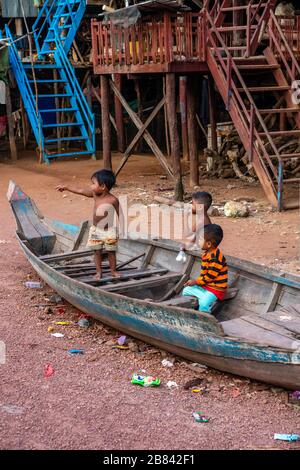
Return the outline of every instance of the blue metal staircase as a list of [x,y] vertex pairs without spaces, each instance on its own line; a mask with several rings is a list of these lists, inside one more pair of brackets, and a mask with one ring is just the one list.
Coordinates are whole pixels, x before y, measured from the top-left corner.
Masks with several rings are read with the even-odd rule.
[[[8,26],[6,24],[6,34],[10,41],[10,62],[37,142],[44,161],[48,163],[53,158],[95,154],[95,131],[94,116],[91,111],[67,56],[85,11],[86,0],[46,0],[33,27],[33,35],[37,58],[33,63],[22,60],[13,37]],[[77,148],[69,148],[71,142]],[[67,130],[69,135],[64,135]],[[56,135],[51,135],[54,131]]]

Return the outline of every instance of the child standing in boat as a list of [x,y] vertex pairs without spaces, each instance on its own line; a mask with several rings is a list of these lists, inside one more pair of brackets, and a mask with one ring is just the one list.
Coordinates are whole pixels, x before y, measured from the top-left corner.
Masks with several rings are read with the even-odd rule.
[[89,188],[77,188],[65,185],[60,185],[55,188],[59,191],[66,191],[92,198],[94,198],[93,223],[90,229],[87,245],[95,251],[96,278],[101,280],[102,274],[102,253],[105,248],[108,254],[108,258],[112,276],[119,277],[119,274],[116,269],[116,255],[118,239],[119,202],[119,201],[110,191],[114,185],[116,180],[114,173],[109,170],[104,169],[94,173],[91,177],[91,184]]
[[191,249],[196,242],[200,232],[206,225],[211,224],[210,218],[207,212],[210,207],[212,203],[212,197],[210,193],[202,191],[197,191],[192,196],[192,212],[193,216],[197,215],[198,209],[201,205],[203,208],[203,219],[197,221],[193,219],[192,228],[191,232],[187,235],[185,240],[182,246],[183,249]]
[[203,252],[201,260],[201,272],[199,277],[195,280],[191,280],[186,283],[182,293],[183,296],[193,296],[198,298],[199,304],[199,310],[201,311],[210,313],[213,305],[217,300],[222,300],[224,297],[226,292],[228,279],[228,271],[226,259],[218,247],[223,238],[223,230],[219,225],[213,224],[207,224],[203,230],[203,240],[201,241],[201,245]]

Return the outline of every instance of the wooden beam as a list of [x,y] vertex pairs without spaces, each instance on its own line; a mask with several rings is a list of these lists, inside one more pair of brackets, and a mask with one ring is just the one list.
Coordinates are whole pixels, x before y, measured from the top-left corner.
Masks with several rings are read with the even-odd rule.
[[[93,86],[92,88],[92,92],[96,98],[100,105],[101,105],[101,98],[97,91]],[[117,128],[115,119],[113,117],[110,112],[109,117],[110,115],[110,121],[117,133]]]
[[139,140],[143,135],[145,131],[151,122],[158,113],[164,104],[165,102],[165,97],[162,98],[162,99],[157,105],[142,126],[136,126],[139,128],[138,132],[132,141],[129,145],[124,153],[123,159],[122,160],[118,168],[115,173],[117,176],[125,164],[132,152],[135,146]]
[[189,160],[189,153],[188,138],[187,115],[187,76],[180,76],[179,79],[179,93],[180,107],[181,125],[182,147],[183,160]]
[[[166,146],[167,154],[169,157],[170,153],[170,145],[169,132],[167,114],[166,104],[165,102],[164,109],[164,116],[165,132]],[[163,77],[163,91],[164,97],[166,94],[165,77]]]
[[171,73],[166,75],[166,99],[169,127],[171,148],[171,152],[173,163],[174,184],[175,184],[174,196],[176,200],[183,201],[183,191],[182,176],[180,158],[180,152],[178,130],[177,126],[176,103],[176,79],[175,74]]
[[10,89],[9,85],[5,85],[6,95],[6,109],[8,121],[9,142],[10,142],[11,157],[12,161],[17,161],[18,157],[17,154],[17,150],[14,132],[14,126],[12,112],[11,96]]
[[132,270],[128,273],[121,274],[118,278],[111,276],[104,277],[98,280],[93,276],[88,276],[84,273],[80,276],[78,280],[87,284],[95,286],[102,286],[109,282],[110,284],[107,286],[111,287],[115,284],[119,286],[122,280],[121,284],[125,284],[123,280],[131,280],[135,279],[136,281],[144,278],[148,278],[154,275],[165,274],[169,271],[165,268],[157,268],[155,269],[140,271],[136,270]]
[[280,295],[283,287],[282,284],[278,284],[277,282],[274,282],[268,298],[264,307],[261,314],[265,314],[266,313],[274,310],[278,301]]
[[[148,131],[145,129],[143,137],[150,147],[154,154],[157,158],[169,176],[173,177],[172,169],[171,170],[165,157]],[[143,124],[135,112],[131,109],[129,105],[124,98],[115,85],[111,79],[110,81],[110,85],[112,89],[119,99],[122,105],[125,109],[129,115],[133,122],[139,129]]]
[[[123,116],[122,105],[120,101],[116,95],[114,95],[115,114],[116,126],[117,135],[118,149],[119,152],[123,153],[125,149],[125,138],[124,127]],[[114,81],[116,86],[120,92],[121,94],[122,90],[122,75],[120,74],[114,74]]]
[[216,107],[216,96],[215,98],[216,93],[214,87],[214,81],[213,79],[210,75],[208,79],[209,102],[210,126],[211,124],[211,134],[212,150],[218,153],[217,132],[217,128]]
[[124,293],[124,292],[132,289],[136,290],[140,288],[146,288],[150,287],[161,286],[169,282],[177,282],[183,275],[176,273],[169,273],[171,274],[159,275],[154,275],[153,277],[137,280],[128,281],[122,282],[115,284],[108,284],[99,288],[105,290],[112,292],[120,292]]
[[45,255],[40,256],[39,259],[45,262],[45,263],[49,263],[66,260],[91,256],[94,254],[95,250],[87,249],[83,250],[81,250],[77,251],[67,252],[59,254],[55,254]]
[[197,122],[196,118],[197,90],[197,84],[194,76],[188,76],[187,97],[187,118],[188,138],[190,161],[190,185],[193,187],[198,186],[199,182],[199,164],[198,159],[197,136]]
[[81,225],[78,233],[74,240],[74,245],[73,243],[72,251],[77,251],[79,247],[85,233],[88,227],[89,223],[89,221],[83,221]]
[[110,127],[109,106],[109,78],[105,75],[100,75],[101,97],[101,109],[102,131],[103,155],[103,167],[110,170],[112,169],[111,152],[111,131]]

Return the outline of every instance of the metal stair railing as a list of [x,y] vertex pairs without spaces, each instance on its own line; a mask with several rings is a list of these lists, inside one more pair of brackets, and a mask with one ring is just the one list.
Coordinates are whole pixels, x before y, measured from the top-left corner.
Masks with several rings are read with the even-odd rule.
[[37,18],[33,25],[34,37],[35,42],[38,55],[40,56],[42,52],[42,48],[44,44],[43,35],[47,35],[53,19],[54,14],[57,12],[59,8],[62,9],[62,7],[57,7],[58,0],[45,0],[42,9],[41,9]]
[[[37,50],[39,56],[43,55],[47,49],[45,40],[49,39],[49,35],[53,32],[53,42],[56,42],[55,33],[59,29],[68,31],[67,32],[66,36],[62,37],[58,35],[59,40],[63,43],[64,51],[69,52],[79,26],[85,11],[86,3],[84,0],[46,0],[32,28],[36,31],[34,36],[36,44]],[[72,22],[64,28],[64,24],[60,29],[60,22],[61,18],[69,18]]]
[[70,87],[73,94],[76,98],[77,106],[78,104],[79,111],[87,127],[87,136],[91,136],[92,142],[91,151],[94,152],[95,150],[95,143],[94,120],[94,114],[92,113],[78,81],[73,68],[70,63],[66,53],[60,41],[56,31],[56,44],[57,48],[55,52],[54,56],[59,64],[61,64],[68,80],[68,84]]
[[9,53],[10,61],[24,104],[27,113],[35,136],[36,140],[39,144],[43,153],[44,149],[44,139],[43,134],[41,129],[42,123],[42,118],[39,111],[37,107],[36,99],[31,87],[25,70],[22,62],[19,55],[18,50],[14,42],[12,35],[8,26],[6,24],[5,29],[6,34],[10,41],[9,44]]
[[[206,12],[206,19],[208,24],[207,33],[207,40],[208,52],[213,60],[217,63],[222,79],[227,85],[227,94],[228,98],[227,109],[232,105],[238,113],[240,119],[243,123],[249,138],[249,142],[248,146],[250,149],[255,145],[260,162],[262,165],[270,183],[277,194],[273,180],[266,165],[267,162],[277,182],[278,180],[278,171],[274,166],[255,126],[255,119],[256,117],[261,126],[274,153],[280,162],[280,156],[261,115],[236,65],[233,58],[215,24],[208,12]],[[232,71],[238,80],[251,106],[251,111],[247,110],[244,101],[233,80]],[[218,49],[218,45],[214,39],[214,34],[226,55],[226,61]],[[216,60],[214,54],[216,54],[218,60]]]
[[276,57],[279,56],[283,63],[285,68],[285,75],[289,80],[289,85],[293,86],[293,82],[300,79],[300,66],[281,28],[275,15],[273,11],[271,11],[270,18],[268,24],[268,32],[269,42],[270,48]]

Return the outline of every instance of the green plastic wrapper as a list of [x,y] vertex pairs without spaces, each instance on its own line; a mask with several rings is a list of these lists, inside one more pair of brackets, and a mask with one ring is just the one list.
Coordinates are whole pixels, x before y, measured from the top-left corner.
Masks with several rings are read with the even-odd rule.
[[142,376],[137,374],[133,374],[131,381],[132,384],[136,384],[140,385],[144,387],[155,386],[159,386],[160,384],[160,380],[158,377],[148,376]]

